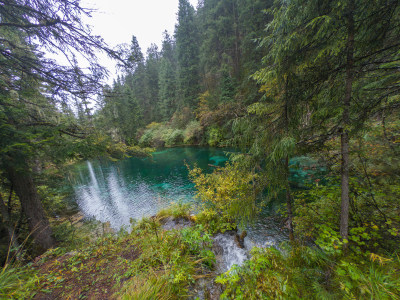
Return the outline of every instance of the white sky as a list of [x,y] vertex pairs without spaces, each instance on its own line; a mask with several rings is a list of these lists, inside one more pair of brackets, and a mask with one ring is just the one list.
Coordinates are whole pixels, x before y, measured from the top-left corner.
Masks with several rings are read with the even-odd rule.
[[[153,43],[161,47],[162,33],[166,30],[173,35],[175,25],[177,21],[178,4],[178,0],[82,0],[81,5],[87,8],[94,8],[98,10],[92,14],[92,18],[88,19],[87,23],[92,26],[94,34],[102,36],[107,44],[112,47],[125,43],[130,44],[132,35],[136,36],[144,56],[148,47]],[[110,79],[115,77],[115,63],[105,57],[100,56],[100,63],[107,67],[110,71]],[[198,0],[190,0],[191,4],[196,8]]]

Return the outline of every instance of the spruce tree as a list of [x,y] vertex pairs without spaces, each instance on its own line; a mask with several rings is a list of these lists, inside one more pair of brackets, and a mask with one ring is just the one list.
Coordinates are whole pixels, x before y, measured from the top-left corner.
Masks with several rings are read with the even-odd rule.
[[181,109],[186,106],[193,108],[197,105],[199,91],[199,38],[198,29],[196,25],[195,13],[194,9],[188,0],[179,0],[178,21],[175,30],[175,36],[177,52],[178,74],[178,91],[179,105]]

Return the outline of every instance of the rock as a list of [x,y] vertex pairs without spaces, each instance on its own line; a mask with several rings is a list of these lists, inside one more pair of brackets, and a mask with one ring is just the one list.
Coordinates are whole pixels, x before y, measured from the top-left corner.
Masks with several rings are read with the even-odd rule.
[[247,235],[247,231],[244,230],[240,235],[238,234],[235,235],[235,240],[239,248],[240,248],[244,249],[245,247],[244,243],[244,239]]
[[218,300],[223,291],[222,286],[219,284],[215,283],[215,277],[213,276],[208,278],[204,278],[197,280],[194,290],[197,293],[194,295],[194,299],[207,300]]
[[162,226],[164,230],[181,229],[192,226],[193,222],[184,218],[178,218],[174,219],[173,217],[169,217],[162,220]]

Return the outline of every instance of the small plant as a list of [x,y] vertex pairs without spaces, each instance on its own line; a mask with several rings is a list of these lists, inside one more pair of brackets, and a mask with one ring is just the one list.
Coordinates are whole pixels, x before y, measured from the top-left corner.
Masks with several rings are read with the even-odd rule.
[[225,290],[220,299],[330,299],[334,299],[335,295],[333,291],[327,290],[328,287],[323,285],[327,272],[329,272],[330,263],[322,253],[307,247],[288,247],[282,252],[274,248],[252,248],[251,259],[247,261],[240,267],[236,266],[227,272],[217,277],[216,282],[225,286]]
[[0,270],[0,299],[27,299],[33,297],[35,288],[39,284],[39,279],[36,274],[37,272],[28,265],[24,267],[17,265],[12,266],[6,265]]
[[171,217],[176,218],[174,219],[181,218],[190,219],[190,215],[191,205],[187,203],[177,202],[179,203],[173,203],[168,207],[161,210],[157,213],[157,217],[160,219],[165,219],[163,218]]
[[[218,213],[217,219],[222,218],[221,223],[227,223],[226,220],[234,220],[241,225],[252,222],[259,210],[256,204],[256,196],[260,191],[260,187],[257,183],[258,179],[258,175],[254,172],[242,167],[237,163],[228,163],[224,168],[217,168],[212,174],[205,174],[202,169],[195,167],[189,170],[189,175],[191,179],[195,184],[197,190],[196,197],[201,200],[204,208],[213,210]],[[212,214],[209,210],[208,214]]]
[[168,273],[150,271],[148,276],[138,276],[131,280],[125,289],[124,294],[122,297],[123,300],[151,300],[155,299],[166,300],[174,298],[171,287],[168,280]]
[[200,124],[200,122],[196,121],[191,121],[187,126],[184,131],[184,143],[187,144],[196,144],[200,142],[201,141],[202,133],[203,130]]
[[167,146],[178,145],[183,143],[184,137],[183,135],[183,131],[179,129],[176,129],[172,131],[165,137],[165,142]]
[[389,259],[381,257],[377,255],[371,255],[371,261],[365,265],[357,264],[345,261],[342,261],[335,270],[336,276],[335,280],[339,285],[346,299],[399,299],[400,291],[400,262],[398,257],[395,259]]
[[212,209],[203,209],[200,213],[196,215],[196,223],[203,226],[204,230],[212,234],[220,232],[224,233],[226,231],[231,230],[235,230],[237,227],[236,223],[230,217],[225,214],[221,214],[216,211]]

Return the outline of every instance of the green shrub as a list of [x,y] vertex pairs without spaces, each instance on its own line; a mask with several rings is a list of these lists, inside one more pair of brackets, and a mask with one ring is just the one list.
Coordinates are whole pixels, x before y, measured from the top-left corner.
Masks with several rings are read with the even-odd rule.
[[[160,291],[164,291],[164,283],[168,281],[168,289],[164,292],[176,299],[187,296],[188,292],[188,288],[203,271],[212,268],[215,258],[213,254],[210,250],[212,241],[209,235],[204,234],[204,229],[200,226],[188,227],[182,230],[170,230],[166,231],[162,230],[158,218],[149,218],[139,221],[137,225],[133,227],[130,236],[134,239],[136,247],[143,249],[141,255],[133,262],[123,277],[133,277],[133,281],[137,278],[147,278],[156,270],[162,272],[163,279],[155,283],[156,286],[160,283],[159,287],[147,288],[143,291],[136,292],[137,288],[130,288],[130,280],[126,283],[122,293],[126,299],[138,299],[142,296],[147,294],[154,295]],[[186,212],[185,205],[181,205],[179,209],[171,209],[173,214],[181,216]],[[161,215],[167,215],[166,211]]]
[[187,126],[184,131],[184,143],[187,144],[197,144],[201,141],[202,133],[202,128],[199,122],[197,121],[191,121]]
[[193,113],[189,107],[185,107],[180,110],[175,112],[172,117],[171,120],[171,125],[173,128],[177,128],[182,129],[186,127],[189,122],[194,118]]
[[155,131],[153,130],[146,130],[143,134],[139,140],[139,145],[143,146],[148,147],[152,146],[152,142],[154,138],[154,135]]
[[195,184],[197,190],[196,197],[202,201],[204,208],[209,208],[220,213],[219,216],[224,224],[225,218],[229,216],[230,220],[234,220],[241,225],[251,223],[254,219],[258,211],[258,209],[255,204],[257,194],[259,187],[253,183],[257,182],[258,175],[244,168],[240,168],[237,163],[231,163],[222,168],[216,168],[212,174],[205,174],[202,169],[195,167],[188,172],[191,179]]
[[174,299],[171,286],[168,280],[168,274],[164,274],[163,272],[157,272],[151,271],[149,276],[135,276],[133,280],[131,280],[127,286],[124,294],[122,298],[124,300],[151,300],[156,299],[165,300]]
[[229,271],[217,277],[216,282],[224,285],[225,290],[220,299],[335,299],[335,292],[330,286],[324,285],[326,278],[329,273],[330,263],[324,258],[323,253],[304,247],[295,247],[293,248],[287,248],[282,252],[274,248],[253,248],[251,254],[251,259],[247,261],[240,267],[236,266]]
[[223,139],[223,133],[221,129],[217,127],[211,127],[208,132],[208,139],[207,141],[210,146],[215,147],[215,146],[219,146]]
[[400,262],[398,257],[395,259],[388,259],[375,255],[371,255],[371,261],[366,264],[357,264],[345,261],[342,261],[335,270],[335,280],[339,285],[343,293],[345,299],[378,299],[382,300],[391,299],[399,299],[400,295]]
[[[400,226],[400,220],[393,208],[393,196],[398,198],[398,194],[394,192],[392,197],[388,192],[395,189],[395,185],[391,186],[387,185],[381,185],[388,191],[387,195],[378,190],[372,194],[368,186],[363,185],[358,178],[354,177],[350,178],[351,188],[350,192],[351,202],[353,206],[350,212],[349,227],[349,240],[342,242],[339,234],[340,214],[340,196],[339,179],[333,177],[327,179],[326,185],[320,185],[316,184],[307,189],[295,194],[295,212],[294,223],[297,236],[301,239],[314,241],[328,253],[333,254],[340,255],[343,242],[348,243],[348,247],[352,250],[349,254],[354,258],[358,257],[363,259],[371,253],[390,253],[397,250],[400,238],[399,230]],[[320,226],[315,224],[324,224]]]
[[212,209],[205,209],[195,216],[196,223],[202,225],[206,231],[212,234],[220,232],[224,233],[225,231],[229,230],[233,230],[237,228],[237,226],[232,218],[231,218],[225,214],[218,213],[218,212]]
[[182,144],[183,142],[184,137],[183,135],[183,131],[179,129],[175,129],[175,130],[170,129],[168,133],[166,135],[164,140],[166,144],[167,145],[169,146]]
[[163,219],[169,217],[190,219],[190,212],[191,208],[190,204],[178,202],[179,203],[173,203],[168,207],[161,210],[156,214],[159,219]]

